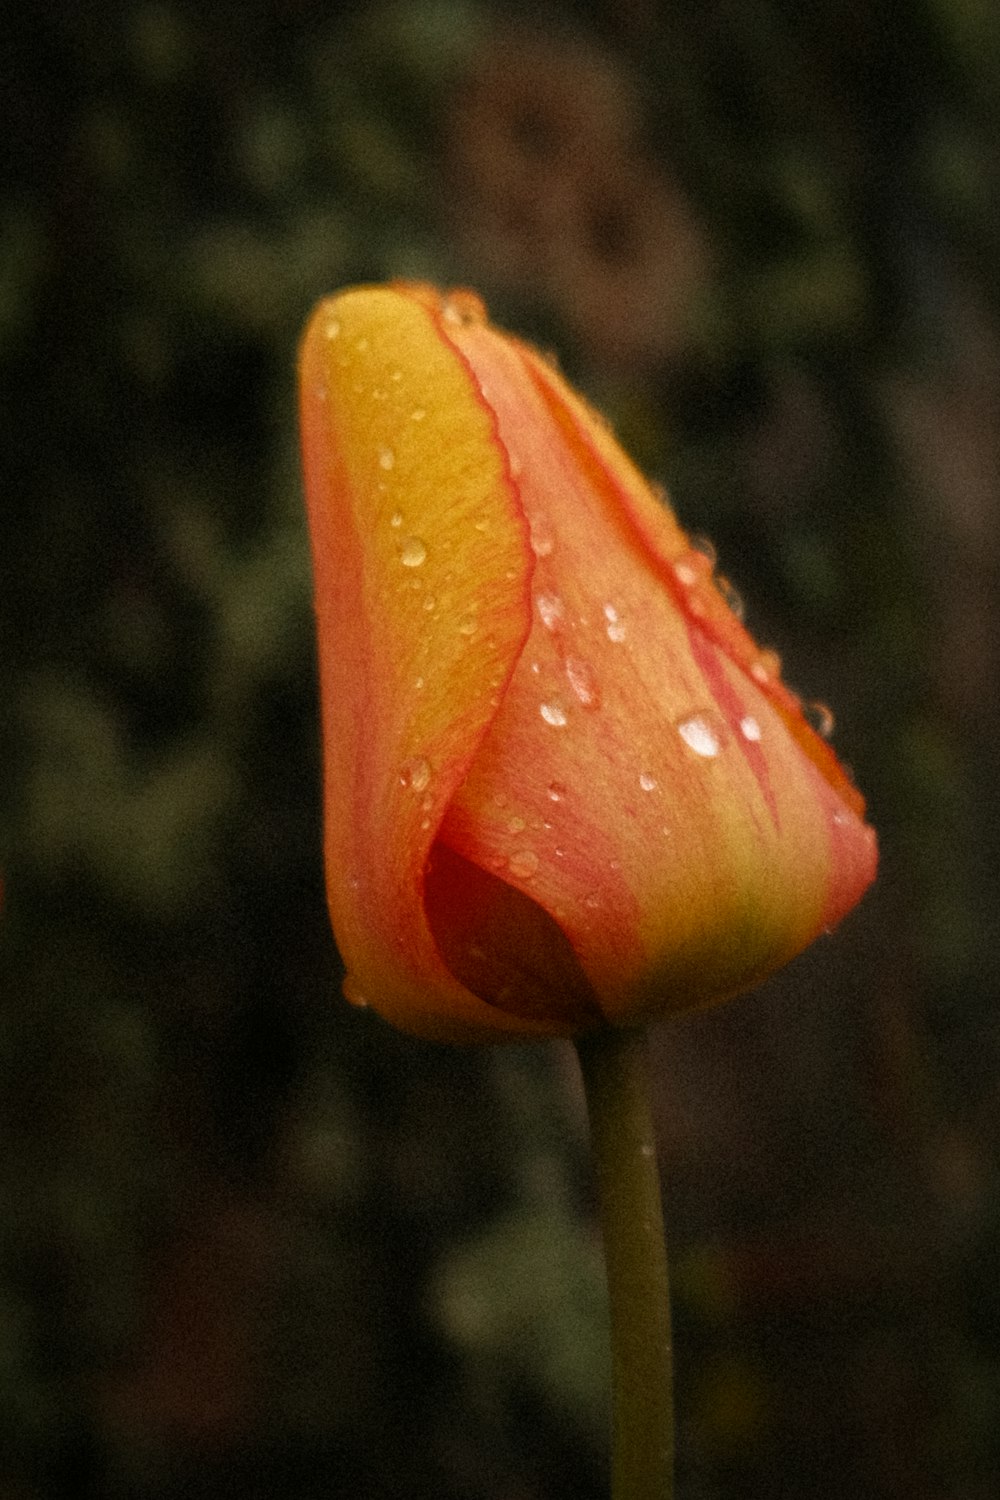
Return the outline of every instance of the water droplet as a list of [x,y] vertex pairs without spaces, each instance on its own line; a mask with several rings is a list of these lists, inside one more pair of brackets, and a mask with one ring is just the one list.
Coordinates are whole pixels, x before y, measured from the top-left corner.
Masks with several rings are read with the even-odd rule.
[[520,879],[529,879],[537,872],[539,865],[538,855],[531,849],[517,850],[508,860],[508,866],[511,874]]
[[595,910],[599,908],[601,904],[600,896],[596,893],[592,892],[584,898],[584,904],[588,909]]
[[607,635],[612,642],[619,643],[625,639],[626,629],[620,618],[618,611],[612,603],[606,603],[602,609],[607,623]]
[[410,415],[410,419],[415,422],[419,422],[424,420],[426,416],[426,408],[418,407],[413,409]]
[[715,546],[709,538],[701,534],[696,534],[689,536],[689,542],[692,549],[702,554],[709,562],[713,568],[717,562],[717,551]]
[[779,678],[781,671],[781,658],[775,650],[765,649],[760,654],[758,658],[751,666],[751,674],[759,681],[764,682],[771,678]]
[[400,560],[404,566],[412,568],[421,566],[426,559],[427,553],[425,544],[418,538],[411,537],[405,541],[400,552]]
[[850,815],[842,809],[837,809],[833,814],[832,819],[833,823],[839,827],[846,826],[850,821]]
[[403,513],[397,510],[392,515],[390,519],[390,524],[392,528],[397,529],[401,527],[403,522]]
[[422,691],[425,685],[425,680],[423,676],[418,676],[414,681],[414,689],[417,691]]
[[476,632],[478,625],[476,619],[470,615],[462,619],[458,626],[458,632],[463,636],[468,638],[473,636]]
[[697,581],[699,576],[697,571],[690,563],[683,561],[678,561],[673,566],[674,573],[680,583],[686,587],[692,587]]
[[740,730],[746,740],[756,743],[760,741],[762,732],[758,721],[752,715],[746,715],[740,721]]
[[678,732],[689,748],[701,757],[710,758],[716,756],[720,749],[720,741],[715,731],[702,717],[695,716],[678,722],[677,728]]
[[393,383],[399,383],[402,379],[402,372],[400,369],[396,369],[391,372],[390,378]]
[[489,528],[489,519],[484,517],[479,519],[474,524],[476,532],[485,533]]
[[539,711],[544,721],[554,727],[562,727],[566,725],[567,719],[564,709],[557,702],[545,702],[540,705]]
[[327,340],[334,340],[339,337],[341,330],[341,322],[337,319],[332,319],[326,323],[324,330],[324,334]]
[[519,816],[513,816],[508,823],[508,829],[511,833],[516,834],[525,830],[526,823],[523,817]]
[[431,613],[437,608],[437,601],[435,595],[427,595],[424,600],[423,607],[426,612]]
[[441,306],[441,313],[443,320],[454,325],[463,325],[486,321],[486,309],[481,299],[473,292],[463,289],[456,289],[448,294],[443,300]]
[[566,850],[561,846],[556,846],[553,851],[556,858],[565,858],[566,854]]
[[396,460],[394,450],[388,446],[384,446],[379,449],[378,460],[380,468],[387,471],[393,469]]
[[727,577],[718,573],[714,579],[715,586],[730,610],[737,620],[742,621],[745,615],[745,608],[743,599],[739,592]]
[[544,513],[536,512],[529,519],[530,544],[538,557],[545,557],[552,553],[554,546],[554,537],[549,519]]
[[647,772],[644,772],[639,774],[639,786],[645,792],[652,792],[657,788],[658,782],[656,778]]
[[562,602],[557,596],[546,593],[537,595],[536,605],[540,617],[545,628],[552,632],[556,631],[564,618],[564,607]]
[[428,760],[424,757],[417,756],[406,762],[401,768],[399,774],[400,784],[416,793],[424,791],[429,784],[431,775],[431,768]]
[[828,740],[832,735],[835,728],[835,720],[833,712],[826,704],[818,701],[803,703],[802,712],[807,722],[820,737]]
[[588,708],[596,708],[600,706],[600,695],[593,670],[587,662],[575,657],[568,657],[565,664],[565,671],[572,690],[582,705]]
[[547,795],[551,801],[557,803],[563,800],[566,795],[567,790],[564,784],[555,781],[550,783],[547,789]]

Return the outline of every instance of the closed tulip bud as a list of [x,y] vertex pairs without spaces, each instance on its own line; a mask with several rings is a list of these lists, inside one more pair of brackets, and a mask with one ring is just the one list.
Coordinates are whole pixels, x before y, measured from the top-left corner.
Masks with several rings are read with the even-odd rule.
[[759,649],[738,619],[731,590],[715,586],[712,558],[693,544],[599,418],[534,349],[491,326],[472,295],[400,285],[349,290],[321,304],[310,321],[301,351],[301,434],[315,576],[324,749],[326,877],[334,932],[347,969],[346,994],[419,1035],[452,1041],[577,1034],[604,1023],[623,1027],[728,997],[756,984],[841,920],[875,877],[876,847],[860,795],[780,677],[776,657]]

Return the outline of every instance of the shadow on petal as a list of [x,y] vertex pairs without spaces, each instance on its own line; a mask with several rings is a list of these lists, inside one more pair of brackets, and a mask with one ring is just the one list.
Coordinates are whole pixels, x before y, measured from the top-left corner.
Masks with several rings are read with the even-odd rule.
[[425,907],[428,923],[442,958],[454,976],[482,1000],[520,1018],[565,1024],[567,1034],[603,1023],[604,1017],[597,999],[566,936],[558,924],[534,899],[439,842],[434,845],[425,879]]

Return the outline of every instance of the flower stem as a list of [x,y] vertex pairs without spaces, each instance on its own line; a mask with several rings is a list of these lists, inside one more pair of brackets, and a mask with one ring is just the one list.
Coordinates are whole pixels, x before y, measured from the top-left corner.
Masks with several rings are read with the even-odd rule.
[[672,1357],[667,1263],[644,1031],[604,1029],[582,1037],[576,1043],[585,1088],[603,1234],[611,1328],[612,1412],[612,1500],[670,1500],[673,1495],[673,1445]]

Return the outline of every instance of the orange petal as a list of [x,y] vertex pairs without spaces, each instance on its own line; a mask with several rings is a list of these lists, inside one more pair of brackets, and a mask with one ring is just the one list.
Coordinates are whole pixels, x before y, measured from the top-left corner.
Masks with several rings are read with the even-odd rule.
[[616,445],[605,427],[532,350],[476,321],[447,329],[494,410],[535,542],[532,628],[500,710],[446,816],[441,837],[468,861],[497,870],[546,909],[565,933],[607,1016],[622,1023],[723,997],[751,986],[797,953],[854,905],[875,874],[875,836],[862,820],[863,802],[824,741],[818,738],[711,581],[711,568]]

